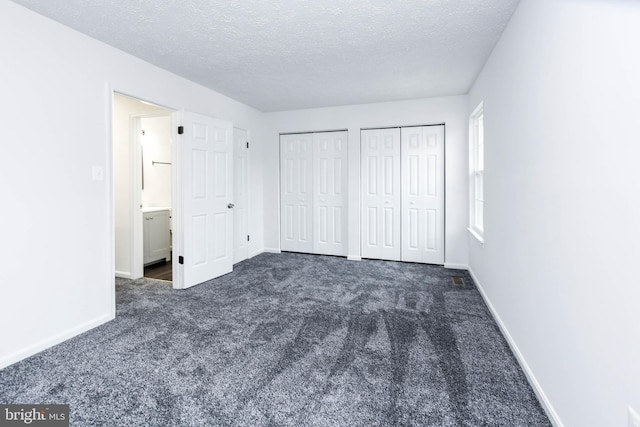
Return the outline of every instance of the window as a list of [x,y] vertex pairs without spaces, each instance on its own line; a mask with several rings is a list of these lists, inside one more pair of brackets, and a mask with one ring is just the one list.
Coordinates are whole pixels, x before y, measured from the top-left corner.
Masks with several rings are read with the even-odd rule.
[[470,218],[470,225],[469,229],[482,243],[484,228],[484,124],[483,103],[479,103],[481,104],[475,109],[470,118]]

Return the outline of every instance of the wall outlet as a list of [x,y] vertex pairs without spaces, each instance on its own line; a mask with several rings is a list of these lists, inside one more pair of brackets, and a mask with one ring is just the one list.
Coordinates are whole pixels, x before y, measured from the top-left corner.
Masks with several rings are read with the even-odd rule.
[[640,427],[640,416],[633,408],[629,406],[628,409],[628,427]]

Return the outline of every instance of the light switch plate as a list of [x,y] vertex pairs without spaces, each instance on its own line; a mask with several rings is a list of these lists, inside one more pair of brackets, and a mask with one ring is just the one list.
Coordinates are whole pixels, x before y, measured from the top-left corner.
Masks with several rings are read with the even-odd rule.
[[628,409],[628,426],[631,427],[640,427],[640,416],[633,408],[629,406]]

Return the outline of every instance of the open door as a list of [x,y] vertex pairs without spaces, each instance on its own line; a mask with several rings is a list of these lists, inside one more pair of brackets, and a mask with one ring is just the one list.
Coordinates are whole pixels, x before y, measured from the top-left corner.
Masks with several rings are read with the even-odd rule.
[[179,112],[174,115],[178,135],[176,147],[176,163],[174,179],[176,191],[174,195],[174,254],[173,259],[174,277],[173,288],[187,288],[231,272],[233,268],[233,148],[232,142],[233,128],[231,123],[188,112]]

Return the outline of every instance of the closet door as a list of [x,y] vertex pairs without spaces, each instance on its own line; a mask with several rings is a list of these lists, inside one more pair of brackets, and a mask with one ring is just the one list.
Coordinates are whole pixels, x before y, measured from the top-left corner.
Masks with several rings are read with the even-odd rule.
[[313,253],[313,177],[312,173],[313,161],[313,134],[293,134],[291,135],[281,135],[280,140],[281,166],[281,250]]
[[313,228],[313,252],[317,254],[336,255],[347,255],[346,237],[347,207],[347,132],[344,132],[331,132],[315,133],[313,137]]
[[401,129],[402,185],[402,242],[401,261],[407,261],[438,264],[444,264],[444,125],[434,126],[408,127]]
[[401,211],[400,128],[374,129],[361,131],[361,193],[362,197],[361,216],[362,231],[361,236],[361,255],[365,258],[396,260],[401,260]]

